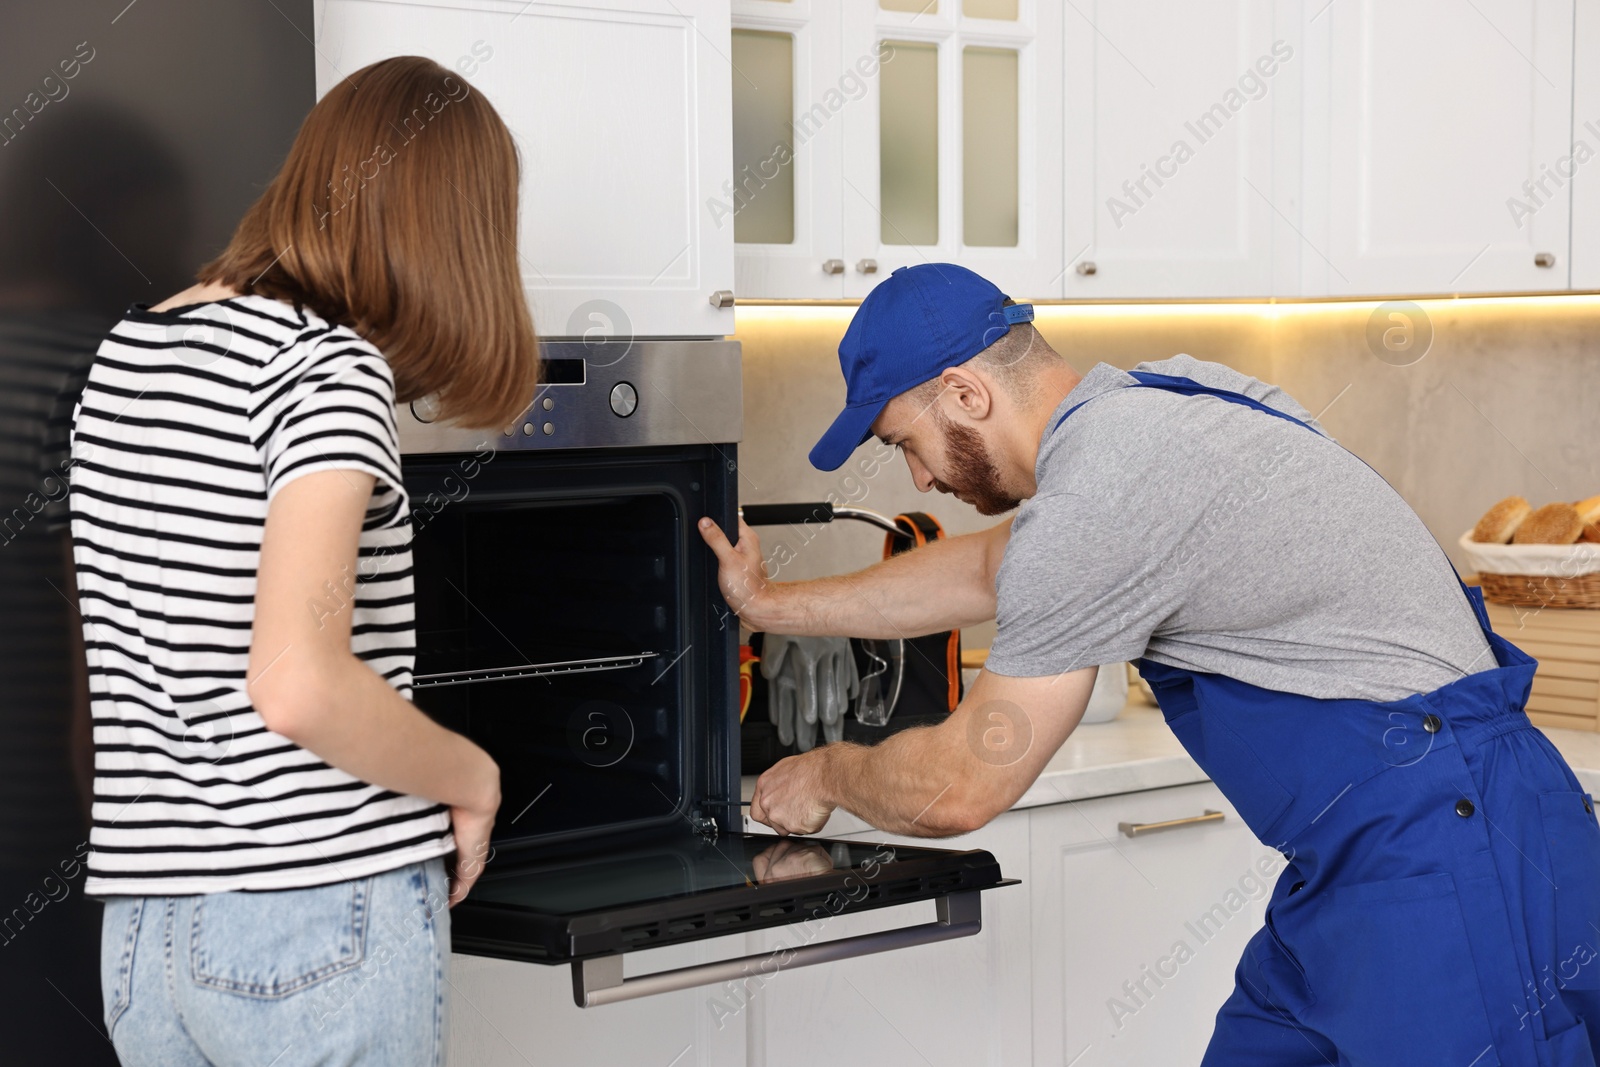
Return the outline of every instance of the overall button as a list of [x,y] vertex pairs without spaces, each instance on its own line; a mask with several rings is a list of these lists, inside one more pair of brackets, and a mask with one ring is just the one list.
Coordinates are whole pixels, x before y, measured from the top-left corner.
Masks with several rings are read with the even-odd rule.
[[1461,798],[1455,806],[1455,810],[1458,815],[1465,818],[1473,815],[1475,811],[1475,806],[1469,799]]
[[1431,734],[1439,732],[1442,726],[1442,720],[1437,716],[1430,713],[1424,717],[1422,724],[1423,728],[1426,732]]

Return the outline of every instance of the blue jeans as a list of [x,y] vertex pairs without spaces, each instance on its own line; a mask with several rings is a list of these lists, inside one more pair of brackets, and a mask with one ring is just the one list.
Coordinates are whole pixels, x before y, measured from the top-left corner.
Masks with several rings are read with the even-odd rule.
[[101,950],[105,1022],[124,1067],[282,1067],[371,1064],[386,1067],[436,1067],[443,1062],[446,1023],[444,987],[450,940],[444,860],[438,858],[362,879],[307,889],[162,897],[114,897],[106,899]]

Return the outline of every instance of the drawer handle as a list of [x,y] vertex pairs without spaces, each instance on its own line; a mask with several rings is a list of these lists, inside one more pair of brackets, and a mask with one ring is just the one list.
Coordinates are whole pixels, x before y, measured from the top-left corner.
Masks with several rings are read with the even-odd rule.
[[735,296],[734,292],[730,290],[718,290],[710,294],[709,301],[712,306],[719,309],[730,308],[734,306]]
[[1202,815],[1151,823],[1140,823],[1118,822],[1118,830],[1130,839],[1145,834],[1187,826],[1222,821],[1225,817],[1223,812],[1207,809]]
[[[574,1000],[581,1009],[697,986],[737,980],[766,971],[764,967],[774,956],[768,952],[711,963],[700,964],[624,979],[622,955],[611,955],[572,963]],[[800,946],[790,951],[784,970],[974,935],[981,930],[981,907],[978,891],[967,890],[936,898],[936,922]]]
[[1535,266],[1541,268],[1550,268],[1554,266],[1556,262],[1556,258],[1553,253],[1545,252],[1540,252],[1535,255],[1534,260]]
[[842,274],[845,270],[845,262],[841,259],[831,258],[824,261],[822,265],[822,269],[824,273],[831,275]]

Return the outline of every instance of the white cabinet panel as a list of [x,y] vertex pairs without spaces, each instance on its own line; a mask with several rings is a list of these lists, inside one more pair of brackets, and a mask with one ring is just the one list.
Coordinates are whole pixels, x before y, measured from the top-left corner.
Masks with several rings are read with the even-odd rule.
[[1574,289],[1600,290],[1600,64],[1594,60],[1600,53],[1600,0],[1577,0],[1574,57],[1581,57],[1574,73],[1573,160],[1565,169],[1573,170],[1571,237],[1571,284]]
[[732,230],[715,226],[706,205],[719,197],[731,168],[728,6],[715,0],[587,0],[583,7],[490,0],[327,0],[318,29],[318,91],[325,92],[337,79],[375,60],[399,54],[425,55],[456,71],[490,99],[517,139],[523,169],[519,247],[536,327],[546,337],[630,331],[639,336],[714,336],[732,333],[732,311],[711,306],[712,291],[733,288]]
[[[849,840],[988,850],[995,855],[1005,876],[1023,879],[1023,884],[982,893],[983,930],[975,936],[778,973],[757,988],[711,990],[748,1023],[749,1067],[814,1067],[818,1064],[927,1064],[936,1067],[1005,1067],[1032,1062],[1028,987],[1031,950],[1030,939],[1028,811],[1013,811],[973,834],[936,841],[888,836],[875,831],[847,836]],[[933,921],[933,905],[927,903],[823,918],[812,932],[805,926],[748,935],[749,952],[765,952],[809,938],[820,941]]]
[[[1266,896],[1283,865],[1282,855],[1259,844],[1212,783],[1204,783],[1032,809],[1033,1005],[1034,1063],[1106,1067],[1183,1067],[1199,1063],[1213,1028],[1215,1014],[1233,988],[1233,971],[1248,940],[1263,923]],[[1223,812],[1224,820],[1183,826],[1131,838],[1118,831],[1118,823],[1158,822],[1201,815],[1206,810]]]
[[[961,0],[894,13],[864,1],[846,4],[845,57],[874,50],[882,40],[937,48],[937,152],[937,231],[932,241],[887,227],[890,239],[886,241],[880,166],[882,77],[869,84],[867,97],[844,113],[844,259],[852,265],[865,258],[879,264],[875,276],[853,271],[846,276],[846,296],[863,296],[897,267],[937,261],[955,262],[980,273],[1016,299],[1060,297],[1062,285],[1062,5],[1044,0],[1021,0],[1016,21],[978,20],[963,17]],[[970,47],[1017,52],[1017,240],[1014,248],[966,244],[964,51]]]
[[[839,112],[859,105],[877,65],[874,56],[841,56],[842,18],[838,0],[734,0],[735,27],[789,36],[793,43],[793,125],[782,147],[760,157],[790,170],[794,189],[794,239],[788,243],[736,243],[736,291],[740,297],[835,299],[842,297],[844,272],[856,269],[852,263],[835,273],[826,272],[823,263],[843,257],[841,205],[843,121]],[[732,227],[733,220],[724,221],[729,204],[736,212],[764,191],[758,163],[754,173],[735,172],[729,197],[717,209],[716,225]],[[762,91],[755,86],[761,72],[732,72],[732,93]]]
[[[450,1017],[447,1062],[451,1067],[518,1067],[583,1064],[653,1067],[743,1067],[746,1046],[742,1018],[718,1019],[709,1011],[706,990],[692,989],[580,1010],[573,1002],[570,968],[457,955],[452,958],[448,992]],[[627,968],[629,975],[707,962],[728,956],[731,938],[629,954]]]
[[1102,0],[1072,7],[1065,17],[1067,214],[1065,295],[1072,298],[1125,297],[1202,297],[1264,295],[1274,293],[1273,240],[1283,197],[1274,180],[1274,114],[1298,106],[1302,63],[1293,42],[1274,30],[1274,0],[1241,0],[1197,5],[1189,0],[1152,0],[1138,5]]
[[1341,0],[1307,19],[1306,47],[1325,53],[1326,77],[1308,88],[1304,158],[1307,254],[1301,258],[1306,295],[1545,290],[1567,287],[1570,185],[1556,170],[1571,152],[1573,0],[1487,0],[1465,5],[1456,0]]

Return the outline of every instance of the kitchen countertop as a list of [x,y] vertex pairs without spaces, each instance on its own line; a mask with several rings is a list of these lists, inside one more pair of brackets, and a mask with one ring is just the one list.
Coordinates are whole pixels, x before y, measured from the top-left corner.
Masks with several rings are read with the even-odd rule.
[[[1049,761],[1040,776],[1011,810],[1207,781],[1206,776],[1167,727],[1158,709],[1146,703],[1136,690],[1115,720],[1080,725]],[[1544,731],[1569,763],[1586,791],[1600,795],[1600,733],[1547,727]],[[836,810],[818,836],[832,836],[873,830],[870,824],[848,813]],[[742,777],[741,798],[748,801],[753,794],[756,776]],[[746,811],[745,829],[758,832],[767,828],[751,821]]]

